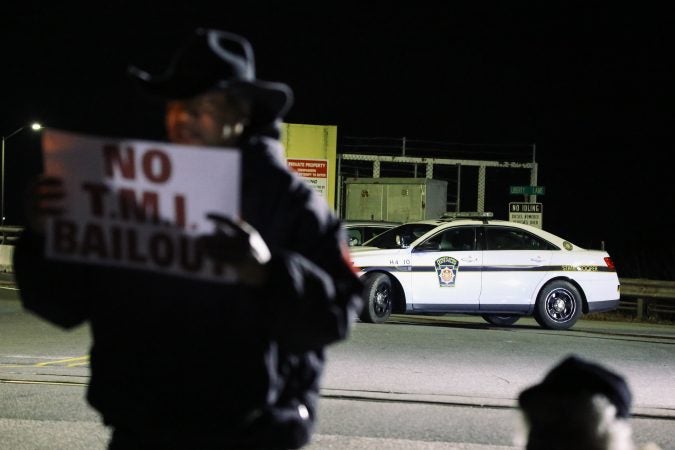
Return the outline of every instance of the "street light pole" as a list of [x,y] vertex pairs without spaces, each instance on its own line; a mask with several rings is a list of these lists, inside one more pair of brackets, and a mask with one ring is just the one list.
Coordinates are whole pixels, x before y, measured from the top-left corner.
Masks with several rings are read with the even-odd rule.
[[[5,142],[12,137],[20,132],[25,129],[27,125],[24,125],[14,131],[6,136],[2,136],[1,157],[1,179],[0,183],[1,187],[0,202],[0,215],[1,225],[4,226],[5,222],[5,213],[4,209],[5,199]],[[31,124],[31,129],[38,132],[42,127],[39,123],[35,122],[36,123]]]

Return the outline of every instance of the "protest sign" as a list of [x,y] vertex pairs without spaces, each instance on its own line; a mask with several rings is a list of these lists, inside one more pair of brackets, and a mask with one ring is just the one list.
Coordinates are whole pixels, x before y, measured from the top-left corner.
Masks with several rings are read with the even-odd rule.
[[61,178],[66,192],[65,214],[49,220],[47,227],[46,257],[54,259],[154,271],[175,275],[227,282],[235,282],[236,276],[230,268],[207,258],[197,242],[198,235],[214,232],[214,224],[205,217],[208,212],[234,217],[239,214],[240,154],[237,149],[189,146],[147,141],[117,139],[82,135],[56,130],[46,130],[43,137],[44,174]]

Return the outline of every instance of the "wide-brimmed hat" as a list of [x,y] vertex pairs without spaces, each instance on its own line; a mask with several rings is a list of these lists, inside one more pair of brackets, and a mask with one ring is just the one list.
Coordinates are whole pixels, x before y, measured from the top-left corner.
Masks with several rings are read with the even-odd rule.
[[228,89],[252,100],[254,116],[259,119],[273,120],[284,116],[294,101],[291,88],[282,83],[264,81],[256,79],[254,53],[250,42],[245,38],[236,34],[214,29],[198,28],[177,51],[166,71],[158,75],[153,75],[134,66],[129,67],[128,72],[140,85],[143,90],[149,94],[166,99],[184,99],[213,90]]
[[[539,403],[542,399],[555,397],[569,399],[581,396],[591,396],[597,394],[604,395],[616,408],[616,416],[622,418],[629,418],[632,399],[632,395],[629,386],[623,377],[596,363],[585,360],[573,354],[565,359],[548,373],[541,383],[535,385],[521,392],[518,399],[520,407],[527,412],[530,406]],[[555,409],[555,404],[549,406]]]

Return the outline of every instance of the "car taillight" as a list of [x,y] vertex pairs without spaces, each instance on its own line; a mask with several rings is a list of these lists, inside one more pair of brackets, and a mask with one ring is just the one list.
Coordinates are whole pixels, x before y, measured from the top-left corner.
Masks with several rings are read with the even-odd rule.
[[604,260],[607,266],[611,271],[615,271],[616,269],[611,257],[604,257]]

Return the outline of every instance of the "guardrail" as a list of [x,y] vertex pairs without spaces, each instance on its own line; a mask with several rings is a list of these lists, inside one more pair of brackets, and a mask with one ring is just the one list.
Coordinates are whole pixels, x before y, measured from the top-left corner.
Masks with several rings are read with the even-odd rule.
[[620,279],[621,289],[621,299],[619,309],[635,311],[637,318],[641,320],[647,317],[661,316],[666,315],[671,316],[675,315],[675,281],[668,281],[644,279],[624,278]]
[[18,237],[23,228],[18,226],[0,226],[0,245],[11,245]]
[[18,239],[19,235],[23,228],[18,226],[0,226],[0,272],[12,272],[13,244]]

